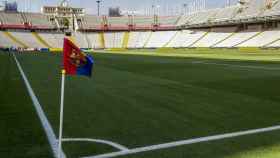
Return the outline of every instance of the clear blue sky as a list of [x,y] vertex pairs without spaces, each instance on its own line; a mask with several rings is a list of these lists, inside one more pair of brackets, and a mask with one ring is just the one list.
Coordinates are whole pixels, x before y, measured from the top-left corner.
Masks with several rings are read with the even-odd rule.
[[[167,10],[177,10],[182,7],[183,4],[186,3],[193,1],[200,1],[198,0],[102,0],[102,8],[101,10],[102,14],[106,14],[108,9],[108,7],[112,6],[114,7],[118,6],[123,10],[145,10],[145,8],[151,8],[152,4],[154,4],[160,6],[160,8],[161,12],[165,12]],[[21,10],[27,10],[35,12],[39,12],[41,7],[45,5],[55,5],[59,4],[60,0],[7,0],[10,2],[17,1]],[[86,8],[87,13],[92,14],[96,14],[96,0],[70,0],[70,4],[74,7],[81,7]],[[220,7],[226,6],[225,5],[228,0],[206,0],[207,5],[209,8]],[[232,3],[236,3],[237,0],[231,0]],[[3,2],[5,0],[0,0],[1,1]]]

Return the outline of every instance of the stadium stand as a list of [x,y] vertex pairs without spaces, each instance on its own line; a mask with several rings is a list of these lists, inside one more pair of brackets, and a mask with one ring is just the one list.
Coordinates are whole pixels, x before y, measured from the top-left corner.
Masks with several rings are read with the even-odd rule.
[[16,36],[12,35],[13,34],[7,31],[3,31],[4,35],[8,38],[15,44],[19,45],[19,48],[23,49],[22,48],[26,49],[29,48],[26,44],[17,38]]
[[178,26],[182,26],[186,24],[187,20],[189,17],[190,16],[182,15],[178,20],[177,24],[175,25]]
[[0,31],[0,47],[4,47],[8,48],[15,47],[22,47],[18,44],[13,42],[10,38],[5,35],[3,31]]
[[232,33],[236,31],[237,28],[235,27],[230,27],[226,28],[215,28],[210,31],[206,36],[193,45],[193,47],[210,47],[214,45],[223,40],[232,35]]
[[238,13],[239,7],[240,6],[235,5],[233,6],[227,7],[219,10],[213,19],[212,22],[220,22],[234,18]]
[[[238,5],[222,8],[206,10],[193,13],[188,15],[172,16],[128,16],[114,17],[87,15],[74,15],[74,25],[78,24],[80,28],[75,28],[71,31],[75,32],[72,38],[80,47],[85,48],[103,49],[104,48],[150,48],[171,47],[178,48],[189,47],[193,48],[200,47],[232,48],[233,47],[280,47],[279,41],[280,31],[278,27],[279,23],[280,7],[280,0],[242,0]],[[0,12],[0,29],[3,30],[0,37],[2,42],[1,46],[9,47],[13,46],[17,47],[36,48],[46,47],[57,48],[62,48],[62,44],[64,35],[64,27],[60,31],[53,22],[59,20],[50,20],[49,16],[39,13]]]
[[123,44],[122,46],[124,37],[124,32],[115,32],[114,39],[114,44],[113,48],[122,48]]
[[72,34],[74,42],[81,48],[89,48],[89,44],[88,39],[86,35],[86,34],[78,32],[76,32]]
[[234,47],[243,43],[251,38],[252,38],[260,33],[258,32],[254,32],[246,31],[242,31],[244,32],[240,32],[236,33],[232,36],[226,40],[225,40],[222,42],[214,46],[215,47],[229,48]]
[[50,22],[48,17],[46,15],[39,13],[23,13],[23,17],[24,15],[26,19],[28,23],[29,23],[33,26],[42,27],[48,28],[52,28],[56,26],[51,22]]
[[95,29],[104,26],[104,24],[108,24],[108,26],[121,27],[126,27],[129,25],[130,25],[149,28],[153,25],[156,24],[166,26],[175,26],[178,21],[179,21],[180,17],[181,16],[167,16],[159,17],[157,22],[154,18],[156,17],[152,16],[132,16],[112,17],[106,17],[106,21],[101,17],[99,17],[91,15],[87,15],[83,17],[78,17],[83,21],[80,23],[78,22],[80,28],[89,29]]
[[110,32],[108,33],[104,33],[105,41],[105,47],[108,48],[122,48],[123,39],[124,35],[124,32]]
[[63,41],[64,35],[63,33],[53,32],[41,32],[39,33],[38,33],[44,40],[45,41],[53,48],[62,48],[63,46]]
[[191,25],[203,23],[207,23],[211,21],[217,14],[220,10],[221,9],[211,9],[213,10],[209,10],[201,12],[196,13],[193,15],[191,15],[191,18],[189,18],[187,23],[191,24]]
[[10,32],[17,40],[22,42],[23,43],[29,48],[41,48],[43,47],[37,39],[36,41],[36,38],[31,34],[32,33],[28,31],[24,32],[23,31],[19,32],[13,32],[15,31],[11,32]]
[[105,40],[105,47],[108,48],[114,48],[115,34],[116,33],[113,33],[109,32],[111,33],[106,33],[104,34]]
[[205,36],[207,35],[208,31],[202,30],[191,30],[193,31],[189,32],[188,36],[187,34],[188,37],[184,43],[183,43],[182,47],[193,47],[194,44],[200,40]]
[[266,6],[266,1],[264,0],[251,0],[246,3],[240,8],[239,13],[235,18],[236,19],[244,19],[249,18],[256,17],[262,14],[266,9],[265,4]]
[[86,15],[80,19],[83,21],[79,24],[81,25],[80,28],[84,28],[93,29],[100,27],[103,22],[102,17],[98,16],[90,15]]
[[189,30],[181,30],[183,31],[178,31],[176,35],[166,46],[166,47],[170,47],[179,48],[183,47],[185,42],[186,42],[189,37],[189,34],[192,32]]
[[118,25],[116,26],[123,25],[128,25],[129,24],[129,20],[128,16],[125,16],[121,17],[109,17],[108,19],[108,23],[111,25]]
[[267,47],[278,48],[280,47],[280,37],[279,39],[268,45],[267,46]]
[[21,25],[25,23],[25,20],[23,18],[21,13],[12,13],[0,12],[0,16],[2,23],[2,24],[11,25]]
[[100,34],[98,33],[87,33],[86,36],[89,42],[89,48],[99,49],[104,48],[100,38]]
[[272,0],[268,1],[266,5],[266,9],[264,13],[262,14],[265,16],[275,15],[279,14],[280,6],[280,1],[278,0]]
[[131,32],[129,37],[128,46],[126,47],[131,48],[143,48],[149,39],[152,33],[153,32],[147,31],[143,32]]
[[133,16],[133,23],[136,25],[141,25],[139,26],[144,25],[150,25],[154,23],[154,17],[152,16]]
[[262,32],[261,34],[243,43],[237,46],[240,47],[264,47],[273,42],[274,41],[278,40],[280,36],[280,31],[279,29],[277,30],[271,30]]
[[162,25],[177,25],[177,22],[180,20],[181,16],[163,16],[159,17],[159,24]]
[[156,32],[152,32],[151,38],[150,36],[148,43],[145,46],[145,48],[160,48],[165,46],[165,44],[167,44],[176,33],[176,31],[160,31]]
[[219,9],[214,9],[203,11],[193,13],[189,15],[185,15],[180,18],[177,23],[177,26],[185,25],[189,26],[201,24],[208,23],[214,20],[217,15],[222,9],[218,8]]

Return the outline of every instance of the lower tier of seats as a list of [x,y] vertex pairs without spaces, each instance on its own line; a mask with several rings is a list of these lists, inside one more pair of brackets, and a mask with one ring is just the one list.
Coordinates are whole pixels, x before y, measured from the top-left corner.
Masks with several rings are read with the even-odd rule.
[[[236,31],[236,28],[224,28],[226,29],[206,30],[208,29],[200,30],[165,31],[158,31],[154,32],[150,31],[124,32],[100,32],[88,33],[78,32],[72,33],[71,39],[81,48],[105,49],[118,48],[170,48],[216,48],[261,47],[280,47],[280,29],[264,30],[256,30]],[[58,32],[51,32],[7,31],[0,31],[0,47],[4,47],[39,48],[63,48],[63,43],[64,33]]]

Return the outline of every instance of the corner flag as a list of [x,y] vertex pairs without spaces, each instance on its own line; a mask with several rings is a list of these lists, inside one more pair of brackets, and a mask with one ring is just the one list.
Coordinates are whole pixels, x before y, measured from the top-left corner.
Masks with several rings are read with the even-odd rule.
[[60,117],[59,136],[58,143],[57,158],[63,158],[61,157],[63,154],[62,150],[63,132],[63,121],[64,101],[65,78],[66,75],[82,75],[86,76],[91,77],[92,73],[92,70],[94,62],[93,57],[82,52],[72,41],[67,38],[64,38],[63,55],[63,64],[61,88],[60,110]]
[[66,75],[82,75],[86,76],[91,77],[92,73],[92,69],[94,62],[94,61],[93,57],[82,52],[72,41],[67,38],[64,38],[63,58],[63,65]]

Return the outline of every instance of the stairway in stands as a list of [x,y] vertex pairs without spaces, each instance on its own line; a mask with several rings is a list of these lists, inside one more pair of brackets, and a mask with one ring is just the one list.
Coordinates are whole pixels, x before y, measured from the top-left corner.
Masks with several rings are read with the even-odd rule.
[[19,45],[24,48],[29,48],[27,45],[18,39],[9,32],[7,31],[3,31],[3,34],[12,41],[13,41],[14,44]]

